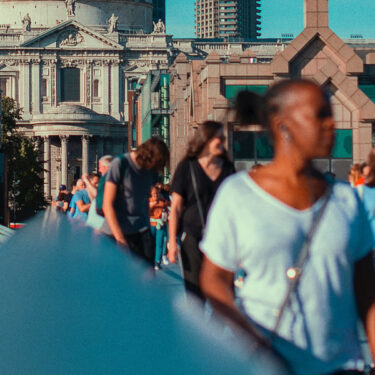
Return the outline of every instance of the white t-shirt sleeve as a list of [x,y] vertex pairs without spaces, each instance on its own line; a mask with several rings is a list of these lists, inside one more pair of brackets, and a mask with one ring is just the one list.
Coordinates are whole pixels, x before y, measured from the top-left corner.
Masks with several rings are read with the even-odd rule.
[[354,250],[354,254],[353,255],[354,261],[360,260],[369,254],[375,247],[374,235],[375,235],[372,231],[370,223],[368,218],[363,204],[361,200],[357,197],[358,203],[358,218],[356,228],[356,233],[358,238],[356,243],[358,244]]
[[231,187],[230,179],[228,180],[221,185],[214,200],[209,212],[206,227],[204,238],[200,243],[200,248],[210,261],[221,268],[229,271],[234,272],[238,269],[238,265],[236,239],[236,230],[234,217],[235,211],[232,198],[235,193]]

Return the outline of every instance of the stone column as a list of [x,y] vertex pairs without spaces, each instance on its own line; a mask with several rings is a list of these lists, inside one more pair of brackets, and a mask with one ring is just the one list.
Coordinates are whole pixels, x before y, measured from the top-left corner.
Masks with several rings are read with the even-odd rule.
[[104,138],[102,137],[98,137],[97,142],[97,153],[98,159],[102,157],[103,155],[104,157]]
[[60,136],[61,144],[61,184],[67,185],[68,179],[68,140],[69,140],[68,136],[64,135]]
[[35,61],[32,65],[32,77],[31,81],[32,85],[32,113],[35,114],[39,114],[40,112],[40,64],[36,62]]
[[87,173],[88,173],[89,152],[89,136],[87,135],[83,135],[82,138],[82,174]]
[[21,87],[20,91],[21,95],[20,105],[23,109],[23,116],[27,115],[26,116],[27,118],[30,113],[30,64],[25,62],[22,66],[21,71]]
[[44,156],[44,193],[46,198],[49,199],[51,195],[51,178],[50,157],[50,140],[49,136],[45,136],[44,138],[43,136]]
[[110,93],[109,90],[109,76],[110,72],[109,68],[110,68],[108,63],[103,64],[103,78],[102,82],[103,86],[102,91],[102,110],[103,114],[109,114]]
[[124,121],[129,121],[129,111],[128,94],[128,79],[129,78],[125,77],[124,82]]
[[111,115],[117,119],[120,119],[120,73],[119,64],[116,63],[111,65],[111,82],[110,80],[111,86]]

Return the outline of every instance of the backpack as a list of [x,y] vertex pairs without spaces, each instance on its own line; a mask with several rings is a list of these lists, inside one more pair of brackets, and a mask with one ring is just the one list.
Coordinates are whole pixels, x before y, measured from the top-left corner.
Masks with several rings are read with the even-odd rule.
[[[96,202],[96,210],[97,214],[104,217],[104,213],[102,207],[103,205],[104,191],[106,179],[106,175],[104,175],[100,178],[97,191]],[[120,159],[120,181],[122,181],[124,177],[126,166],[126,161],[125,154],[121,154],[117,157]]]

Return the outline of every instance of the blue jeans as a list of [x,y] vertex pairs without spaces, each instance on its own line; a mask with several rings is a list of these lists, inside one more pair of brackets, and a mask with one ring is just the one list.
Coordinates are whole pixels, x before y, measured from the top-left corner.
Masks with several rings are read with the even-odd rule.
[[165,256],[167,255],[167,243],[169,238],[169,234],[168,223],[165,223],[163,227],[162,226],[163,232],[163,240],[162,251],[162,255]]
[[164,228],[164,226],[163,226],[159,229],[155,228],[157,227],[155,226],[151,226],[151,233],[153,234],[155,241],[155,264],[160,264],[163,251]]

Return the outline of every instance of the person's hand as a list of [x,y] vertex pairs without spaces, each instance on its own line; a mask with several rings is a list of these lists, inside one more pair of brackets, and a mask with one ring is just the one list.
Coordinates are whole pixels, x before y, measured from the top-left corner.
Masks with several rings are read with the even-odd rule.
[[86,182],[86,180],[87,182],[89,177],[88,173],[84,173],[83,175],[82,173],[82,180]]
[[168,260],[172,263],[177,263],[178,261],[178,246],[176,240],[169,240],[167,244],[167,254]]
[[124,237],[119,237],[117,238],[116,239],[116,240],[118,244],[123,246],[125,247],[129,247],[127,242]]

